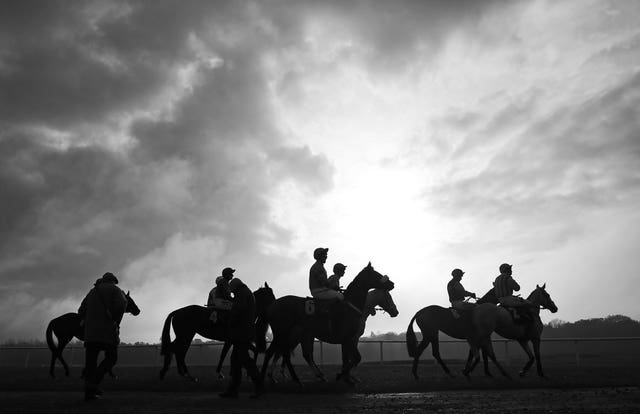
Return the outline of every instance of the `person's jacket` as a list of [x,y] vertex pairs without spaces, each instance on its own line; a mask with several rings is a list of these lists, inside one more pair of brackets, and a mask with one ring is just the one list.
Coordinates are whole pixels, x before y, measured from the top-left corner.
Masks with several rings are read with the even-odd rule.
[[465,290],[463,286],[460,281],[461,280],[456,279],[452,279],[448,282],[447,289],[450,303],[451,302],[464,300],[467,297],[472,295],[472,293]]
[[119,334],[119,326],[125,311],[127,302],[126,296],[119,287],[112,283],[106,282],[102,282],[93,287],[83,300],[77,312],[84,321],[84,341],[116,345],[120,343]]
[[251,342],[255,339],[255,300],[253,294],[247,286],[243,284],[238,288],[234,294],[232,307],[230,312],[229,319],[230,339],[232,343]]
[[513,291],[519,291],[520,287],[518,283],[513,279],[511,275],[505,274],[500,274],[495,280],[493,284],[495,289],[495,293],[497,298],[501,298],[506,297],[513,295]]
[[327,273],[322,262],[316,261],[310,269],[309,276],[309,288],[312,293],[316,289],[323,288],[327,288],[328,282]]

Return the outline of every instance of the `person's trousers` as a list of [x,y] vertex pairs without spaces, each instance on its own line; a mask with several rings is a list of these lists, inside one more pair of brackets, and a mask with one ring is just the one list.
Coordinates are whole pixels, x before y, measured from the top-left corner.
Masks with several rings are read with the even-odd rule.
[[233,347],[231,355],[231,373],[230,371],[231,381],[228,388],[228,391],[237,392],[242,379],[242,369],[244,368],[252,379],[256,387],[259,387],[260,383],[260,377],[254,360],[249,355],[249,342],[241,342],[239,343],[233,343]]
[[[113,344],[100,343],[96,342],[85,342],[85,388],[97,387],[103,379],[104,375],[114,367],[117,361],[117,345]],[[99,365],[97,364],[98,356],[102,350],[105,354],[104,358]]]

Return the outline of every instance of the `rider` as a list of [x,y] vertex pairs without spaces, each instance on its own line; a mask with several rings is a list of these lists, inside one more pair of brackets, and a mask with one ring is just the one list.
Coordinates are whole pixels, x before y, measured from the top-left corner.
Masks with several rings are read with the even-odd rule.
[[447,292],[453,309],[463,312],[472,309],[476,305],[473,303],[465,302],[465,298],[470,297],[476,299],[476,293],[466,291],[461,283],[464,272],[460,269],[456,268],[451,272],[452,278],[447,285]]
[[336,290],[329,288],[327,273],[324,267],[324,264],[327,259],[328,248],[315,248],[313,255],[316,262],[311,266],[309,274],[309,287],[312,297],[318,299],[338,299],[343,300],[344,298],[343,294]]
[[327,288],[340,292],[341,289],[340,284],[340,278],[344,276],[346,268],[345,264],[340,263],[336,263],[333,268],[333,275],[329,276],[328,281]]
[[[216,278],[216,286],[210,291],[207,303],[207,307],[212,307],[217,309],[228,310],[231,308],[231,301],[232,299],[229,287],[229,282],[234,276],[235,269],[227,267],[222,270],[222,275]],[[211,319],[215,324],[219,318],[220,314],[214,310],[211,315]]]
[[[499,266],[500,275],[498,275],[493,283],[496,296],[500,305],[504,307],[508,307],[522,309],[524,318],[529,320],[533,320],[533,317],[529,311],[532,306],[530,302],[518,296],[514,296],[512,292],[520,290],[520,285],[512,278],[512,265],[504,263]],[[516,311],[515,317],[518,313]]]

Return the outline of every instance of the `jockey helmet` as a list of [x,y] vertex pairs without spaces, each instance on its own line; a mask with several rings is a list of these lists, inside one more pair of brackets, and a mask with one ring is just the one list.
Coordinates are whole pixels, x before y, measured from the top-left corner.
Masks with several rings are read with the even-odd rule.
[[231,292],[235,292],[239,287],[243,285],[243,282],[238,278],[233,278],[229,283],[229,289]]
[[318,260],[323,257],[326,257],[327,254],[329,249],[327,248],[316,248],[314,251],[313,255],[314,259]]
[[461,269],[455,268],[451,273],[452,276],[455,277],[459,277],[461,278],[465,272],[464,273]]
[[333,267],[333,272],[336,273],[340,272],[345,270],[347,266],[341,263],[336,263]]
[[229,267],[225,267],[222,272],[222,276],[228,279],[229,279],[233,278],[233,274],[235,271],[235,269]]
[[110,272],[106,272],[102,277],[102,282],[108,282],[116,284],[118,284],[118,280],[114,274]]
[[512,269],[512,265],[504,263],[500,265],[499,270],[501,274],[511,274]]

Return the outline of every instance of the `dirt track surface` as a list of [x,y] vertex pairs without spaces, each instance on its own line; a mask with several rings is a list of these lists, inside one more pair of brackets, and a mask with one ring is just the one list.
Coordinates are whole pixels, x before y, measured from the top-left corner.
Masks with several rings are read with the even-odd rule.
[[[333,381],[325,383],[316,381],[305,367],[297,367],[304,384],[303,388],[287,380],[268,386],[268,393],[258,400],[250,399],[251,384],[245,380],[238,400],[221,400],[217,394],[226,388],[227,381],[215,378],[212,367],[194,367],[192,372],[201,378],[197,383],[188,382],[172,371],[163,382],[157,379],[157,368],[135,368],[115,367],[119,379],[106,378],[103,384],[105,394],[102,399],[88,403],[82,401],[82,381],[78,378],[79,370],[75,369],[71,377],[52,380],[47,375],[47,368],[11,369],[0,369],[0,410],[4,413],[24,412],[53,414],[64,413],[96,413],[143,414],[219,412],[230,413],[412,413],[599,413],[640,413],[639,365],[593,366],[549,365],[547,371],[550,379],[541,379],[534,375],[522,379],[486,378],[479,372],[469,382],[463,377],[449,378],[430,362],[421,367],[421,379],[417,382],[410,377],[410,364],[391,364],[367,364],[358,368],[357,373],[362,382],[353,387]],[[338,369],[330,366],[324,369],[329,379]],[[452,363],[454,372],[461,368]]]
[[637,387],[617,387],[574,390],[541,389],[525,390],[440,391],[427,393],[374,394],[344,394],[334,395],[287,393],[266,395],[257,400],[251,399],[244,393],[236,400],[225,400],[218,398],[216,393],[190,393],[186,392],[168,393],[118,391],[110,393],[100,400],[87,403],[82,401],[80,393],[68,392],[2,392],[3,412],[62,413],[116,413],[120,414],[137,413],[189,413],[212,412],[239,413],[396,413],[428,412],[447,413],[636,413],[640,410],[640,392]]

